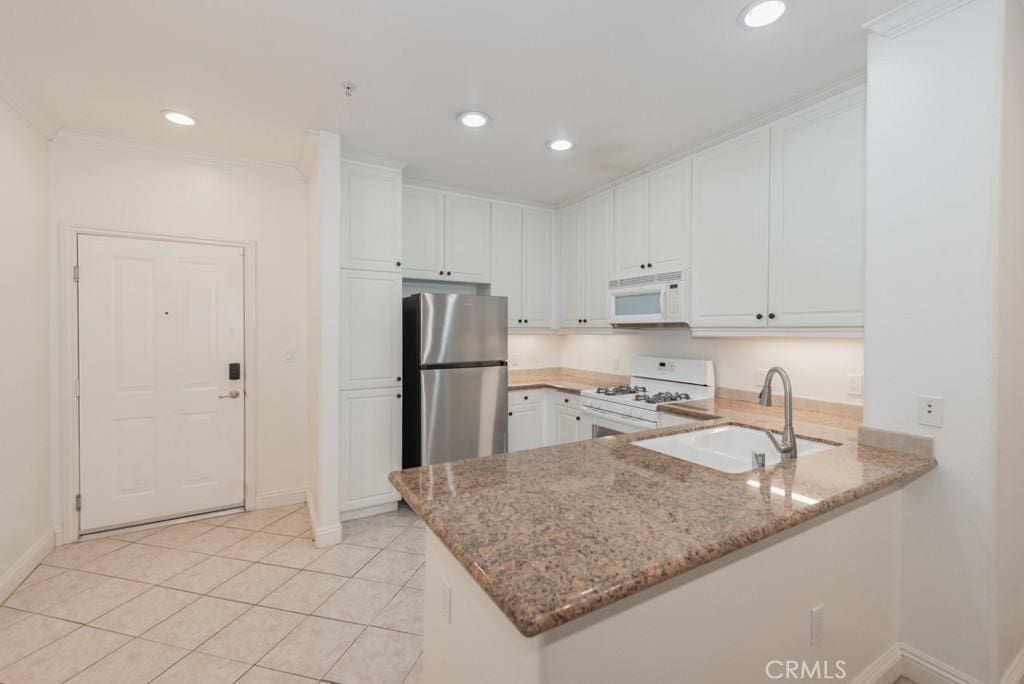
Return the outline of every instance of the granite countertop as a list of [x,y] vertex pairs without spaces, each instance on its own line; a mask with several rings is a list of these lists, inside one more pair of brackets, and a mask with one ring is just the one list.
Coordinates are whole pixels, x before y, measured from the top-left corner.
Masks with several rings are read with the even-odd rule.
[[611,374],[563,368],[542,368],[540,369],[512,369],[509,373],[508,389],[512,391],[516,390],[550,388],[566,392],[578,394],[583,390],[601,387],[628,384],[629,377]]
[[639,439],[732,423],[777,430],[782,426],[777,411],[739,402],[718,401],[697,411],[707,422],[597,439],[392,473],[389,480],[525,637],[533,636],[878,491],[904,484],[936,467],[935,458],[858,445],[856,435],[848,425],[811,422],[806,415],[795,417],[798,436],[832,442],[836,447],[812,456],[771,466],[763,471],[731,475],[631,445]]

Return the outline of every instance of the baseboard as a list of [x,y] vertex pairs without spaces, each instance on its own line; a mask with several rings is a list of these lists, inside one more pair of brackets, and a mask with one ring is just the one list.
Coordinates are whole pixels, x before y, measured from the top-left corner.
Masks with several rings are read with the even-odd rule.
[[398,505],[396,501],[391,503],[381,504],[364,508],[346,511],[341,511],[340,518],[342,522],[359,519],[372,516],[396,511]]
[[296,504],[305,502],[306,498],[306,491],[305,487],[294,488],[257,494],[252,509],[264,509]]
[[311,495],[307,494],[306,499],[307,507],[309,512],[314,538],[314,543],[317,548],[324,548],[338,544],[341,540],[341,525],[340,520],[333,524],[321,525],[318,519],[317,506],[315,506]]
[[1022,649],[1011,664],[1001,679],[1001,684],[1021,684],[1024,680],[1024,649]]
[[[900,676],[906,677],[918,684],[982,684],[981,681],[903,642],[897,642],[882,654],[851,681],[851,684],[891,684]],[[1024,653],[1022,651],[1001,684],[1019,684],[1011,676],[1015,666],[1021,668],[1018,678],[1024,673]]]
[[887,649],[861,672],[851,680],[851,684],[891,684],[900,676],[901,656],[901,645],[898,641]]
[[28,548],[17,561],[0,576],[0,603],[4,602],[24,580],[39,564],[54,547],[54,534],[53,529],[49,530]]

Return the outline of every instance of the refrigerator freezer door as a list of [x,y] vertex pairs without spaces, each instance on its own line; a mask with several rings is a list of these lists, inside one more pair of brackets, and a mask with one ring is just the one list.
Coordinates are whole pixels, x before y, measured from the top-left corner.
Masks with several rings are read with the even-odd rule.
[[421,465],[428,465],[505,452],[507,443],[508,411],[507,366],[486,366],[482,367],[449,368],[420,371],[421,385]]
[[422,294],[420,302],[420,365],[443,365],[503,361],[507,360],[507,298],[499,297],[451,294]]

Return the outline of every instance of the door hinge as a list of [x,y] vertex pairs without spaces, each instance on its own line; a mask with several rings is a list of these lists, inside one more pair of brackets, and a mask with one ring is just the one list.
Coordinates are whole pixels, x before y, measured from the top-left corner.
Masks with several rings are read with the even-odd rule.
[[79,283],[79,265],[75,264],[73,268],[73,279],[75,283]]
[[75,501],[75,507],[76,511],[81,511],[82,509],[82,497],[80,493],[76,494]]

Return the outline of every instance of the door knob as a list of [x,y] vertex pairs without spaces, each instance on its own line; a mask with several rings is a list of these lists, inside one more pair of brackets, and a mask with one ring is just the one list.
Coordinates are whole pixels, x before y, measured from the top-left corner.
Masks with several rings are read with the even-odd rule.
[[226,394],[219,395],[218,399],[226,399],[224,398],[235,399],[240,396],[240,392],[237,390],[232,390]]

